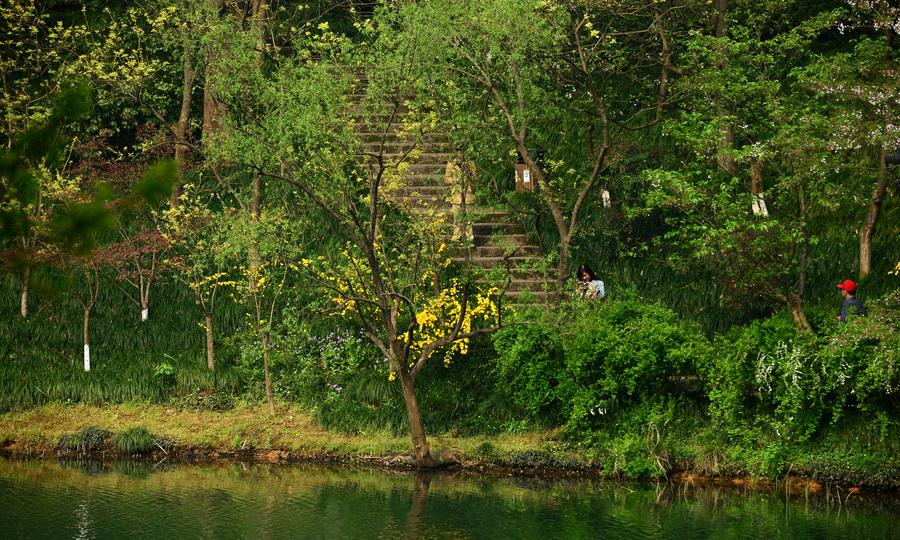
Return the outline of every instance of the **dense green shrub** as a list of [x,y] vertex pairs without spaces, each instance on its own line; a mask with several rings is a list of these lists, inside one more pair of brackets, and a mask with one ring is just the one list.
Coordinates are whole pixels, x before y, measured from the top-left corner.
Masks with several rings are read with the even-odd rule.
[[561,378],[565,376],[565,366],[564,353],[559,332],[554,327],[537,320],[527,326],[510,326],[499,331],[494,338],[494,346],[497,353],[497,375],[498,383],[509,395],[511,401],[533,421],[545,420],[549,423],[559,420],[562,401],[558,391]]
[[789,313],[781,313],[765,321],[758,321],[716,339],[716,354],[701,369],[715,422],[737,437],[755,437],[760,429],[769,430],[777,437],[796,442],[811,439],[826,426],[835,424],[851,411],[856,410],[873,419],[880,414],[896,414],[900,383],[900,314],[894,305],[897,300],[891,296],[872,304],[870,317],[855,317],[844,323],[822,320],[816,335],[795,332]]
[[494,342],[498,357],[498,384],[533,418],[559,416],[565,423],[566,433],[578,440],[589,440],[593,430],[608,424],[637,405],[649,400],[665,399],[673,392],[671,377],[694,374],[696,362],[704,362],[710,350],[709,344],[698,328],[679,319],[671,310],[656,304],[649,304],[632,297],[605,303],[589,303],[577,302],[563,308],[561,312],[506,329],[497,335]]

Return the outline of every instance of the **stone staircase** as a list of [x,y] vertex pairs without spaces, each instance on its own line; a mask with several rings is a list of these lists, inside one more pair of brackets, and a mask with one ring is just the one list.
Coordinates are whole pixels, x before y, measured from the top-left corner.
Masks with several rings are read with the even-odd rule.
[[[428,131],[419,137],[403,133],[400,128],[404,117],[410,110],[401,104],[386,112],[367,116],[354,115],[354,127],[361,143],[359,150],[359,162],[372,173],[378,170],[378,155],[388,167],[385,173],[388,177],[384,190],[385,198],[402,209],[425,219],[441,219],[446,225],[448,237],[455,231],[462,229],[467,240],[461,241],[451,254],[454,261],[463,265],[470,264],[478,274],[477,281],[505,289],[504,304],[519,307],[530,303],[549,304],[556,284],[541,268],[541,249],[530,240],[524,229],[508,211],[472,204],[470,193],[466,197],[464,211],[454,210],[455,187],[445,181],[446,166],[455,155],[446,134]],[[454,226],[454,214],[466,216],[460,225]]]

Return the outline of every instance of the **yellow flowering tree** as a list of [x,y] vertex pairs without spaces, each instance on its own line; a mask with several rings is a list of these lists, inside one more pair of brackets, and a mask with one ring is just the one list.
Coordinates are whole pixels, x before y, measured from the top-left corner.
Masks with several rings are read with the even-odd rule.
[[173,270],[177,280],[189,288],[204,317],[204,322],[198,325],[205,331],[207,366],[210,370],[215,369],[215,352],[214,315],[216,302],[222,289],[240,285],[227,271],[227,263],[220,248],[223,244],[221,222],[202,200],[194,185],[187,184],[179,199],[179,203],[163,212],[160,226],[162,235],[173,249],[173,255],[166,262]]
[[[248,307],[249,327],[250,333],[262,352],[264,381],[269,413],[275,415],[274,399],[270,369],[270,351],[273,346],[273,327],[279,315],[279,308],[284,295],[289,277],[301,268],[294,261],[298,259],[302,247],[301,234],[296,222],[290,219],[283,210],[268,208],[256,216],[250,211],[237,212],[219,217],[225,230],[223,236],[229,240],[217,246],[228,260],[240,260],[244,262],[237,268],[241,278],[232,284],[236,298]],[[252,245],[256,250],[256,258],[248,260],[245,256]]]

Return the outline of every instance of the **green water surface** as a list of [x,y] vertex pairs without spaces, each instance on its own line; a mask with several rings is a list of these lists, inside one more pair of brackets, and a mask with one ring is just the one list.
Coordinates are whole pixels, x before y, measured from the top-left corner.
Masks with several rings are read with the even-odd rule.
[[731,487],[577,481],[547,481],[506,478],[476,478],[445,474],[427,475],[319,467],[230,464],[200,465],[34,461],[0,460],[0,538],[125,538],[129,539],[226,538],[484,538],[489,539],[618,538],[900,538],[900,500],[895,496],[832,490],[816,494],[789,494]]

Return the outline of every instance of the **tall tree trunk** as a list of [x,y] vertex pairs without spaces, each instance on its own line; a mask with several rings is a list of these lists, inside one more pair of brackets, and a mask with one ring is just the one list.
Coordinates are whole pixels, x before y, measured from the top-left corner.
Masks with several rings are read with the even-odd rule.
[[90,347],[90,334],[89,330],[92,307],[85,307],[83,311],[83,363],[84,371],[87,372],[91,370]]
[[431,455],[427,441],[424,423],[414,389],[414,381],[409,373],[402,369],[399,371],[399,377],[406,407],[416,462],[419,467],[425,468],[434,466],[434,461]]
[[176,182],[171,191],[171,207],[177,206],[185,179],[186,161],[188,150],[186,144],[190,138],[190,115],[194,82],[196,74],[192,45],[185,39],[183,47],[183,79],[182,100],[178,123],[176,129],[177,137],[174,154],[177,172]]
[[798,258],[799,268],[797,291],[798,296],[805,298],[806,287],[808,275],[809,257],[809,248],[810,244],[807,221],[808,209],[808,204],[804,187],[801,183],[798,189],[799,217],[801,225],[800,249]]
[[569,268],[570,270],[569,256],[570,242],[571,238],[569,234],[561,239],[560,248],[559,259],[557,267],[557,287],[561,294],[564,294],[566,285],[569,278]]
[[769,216],[764,197],[764,193],[762,175],[762,164],[758,158],[754,157],[750,160],[751,170],[751,182],[752,210],[754,215],[765,218]]
[[29,305],[30,285],[32,269],[30,265],[26,265],[23,271],[22,286],[20,301],[20,314],[22,318],[28,318],[29,314]]
[[[251,220],[254,226],[248,253],[248,261],[251,278],[250,289],[255,292],[257,287],[259,263],[259,243],[255,226],[258,222],[260,217],[260,198],[262,186],[262,180],[260,174],[254,174],[252,178],[251,189],[250,214]],[[267,0],[254,0],[252,4],[252,16],[255,22],[256,40],[256,60],[258,69],[262,69],[265,57],[265,31],[268,6]]]
[[[204,141],[208,141],[218,131],[220,124],[220,119],[224,112],[222,104],[217,101],[210,81],[213,78],[214,66],[216,59],[212,46],[208,45],[205,52],[204,65],[203,119],[202,137]],[[213,24],[219,23],[223,6],[223,0],[209,0],[216,17],[216,19]]]
[[872,193],[869,208],[860,233],[859,279],[865,278],[871,272],[872,244],[872,239],[886,192],[888,181],[888,168],[885,160],[889,153],[886,146],[882,146],[880,153],[880,162],[878,179]]
[[812,328],[805,315],[803,308],[803,301],[801,297],[795,293],[792,292],[788,294],[788,304],[791,310],[793,320],[797,328],[802,332],[812,332]]
[[260,216],[260,201],[261,179],[259,174],[254,174],[252,178],[251,187],[250,213],[251,227],[251,239],[248,251],[249,279],[250,290],[256,293],[259,276],[259,243],[257,227]]
[[[730,108],[730,104],[725,101],[723,96],[719,96],[717,107],[717,114],[720,120],[720,137],[716,159],[718,167],[732,177],[737,174],[737,164],[733,155],[734,141],[734,126],[724,118]],[[714,13],[713,18],[713,26],[714,36],[719,39],[725,38],[727,33],[726,17],[727,11],[727,0],[713,0]],[[727,64],[727,57],[720,50],[717,62],[719,69],[724,69]]]
[[206,348],[207,356],[207,363],[208,369],[213,370],[215,369],[215,352],[214,343],[213,324],[212,313],[205,313]]
[[264,369],[265,389],[267,398],[269,414],[273,416],[275,415],[275,410],[274,399],[271,380],[270,371],[269,353],[270,339],[269,333],[267,331],[262,333],[262,343],[263,351]]

